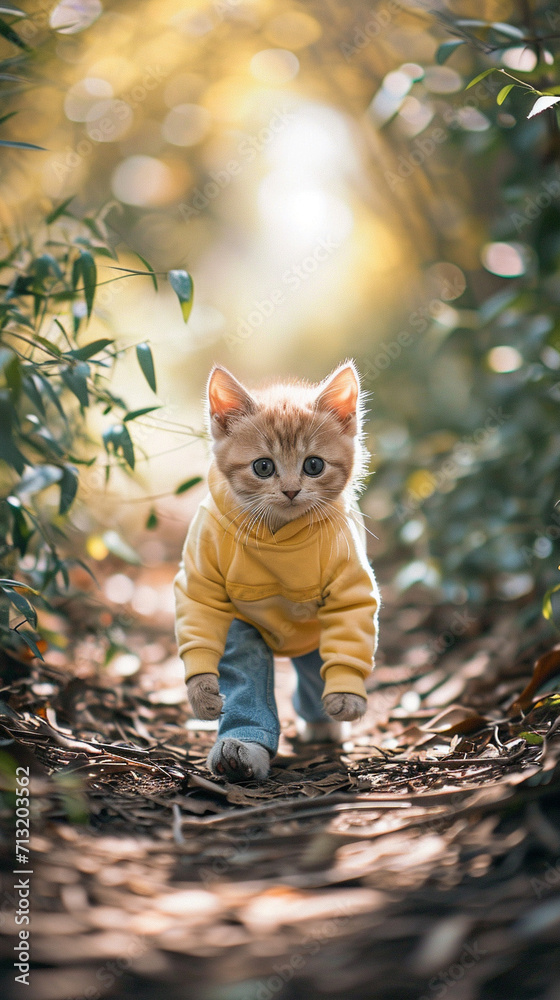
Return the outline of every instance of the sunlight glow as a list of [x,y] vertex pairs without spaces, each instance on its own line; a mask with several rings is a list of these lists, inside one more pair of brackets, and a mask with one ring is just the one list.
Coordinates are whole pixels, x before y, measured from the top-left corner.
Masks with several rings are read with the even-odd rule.
[[523,358],[520,352],[514,347],[507,345],[501,345],[490,350],[487,356],[487,363],[492,370],[499,373],[507,373],[518,370],[523,365]]

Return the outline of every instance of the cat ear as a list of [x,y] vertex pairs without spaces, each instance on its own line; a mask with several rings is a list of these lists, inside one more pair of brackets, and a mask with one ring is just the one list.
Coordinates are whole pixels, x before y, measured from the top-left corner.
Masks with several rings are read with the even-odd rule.
[[320,385],[320,393],[317,398],[316,405],[319,409],[332,411],[342,423],[350,423],[352,418],[356,418],[358,407],[360,390],[358,376],[354,363],[350,362],[339,368]]
[[227,369],[220,366],[215,366],[210,375],[207,391],[210,415],[212,421],[216,421],[223,429],[227,428],[228,420],[232,417],[254,412],[256,405],[254,400],[244,388]]

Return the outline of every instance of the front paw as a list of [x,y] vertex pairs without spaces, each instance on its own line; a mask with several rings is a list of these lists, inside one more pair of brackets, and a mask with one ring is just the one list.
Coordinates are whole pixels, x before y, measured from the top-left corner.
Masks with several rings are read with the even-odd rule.
[[218,676],[212,673],[205,673],[192,676],[187,681],[187,692],[191,707],[196,718],[202,720],[214,720],[220,716],[223,705],[223,698],[219,692]]
[[338,721],[353,721],[360,718],[365,714],[367,707],[367,702],[365,698],[355,694],[334,692],[325,696],[323,700],[324,709],[330,717]]

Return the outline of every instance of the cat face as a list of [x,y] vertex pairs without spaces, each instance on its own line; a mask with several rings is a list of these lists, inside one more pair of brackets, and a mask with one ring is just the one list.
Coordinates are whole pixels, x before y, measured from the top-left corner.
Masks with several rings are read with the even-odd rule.
[[232,517],[244,511],[254,518],[255,525],[262,523],[272,531],[307,512],[326,519],[334,501],[338,499],[356,473],[361,453],[359,438],[360,403],[358,378],[353,363],[347,363],[318,385],[299,383],[277,383],[250,393],[223,367],[214,367],[208,385],[208,401],[213,448],[218,468],[227,479],[237,506],[229,512]]

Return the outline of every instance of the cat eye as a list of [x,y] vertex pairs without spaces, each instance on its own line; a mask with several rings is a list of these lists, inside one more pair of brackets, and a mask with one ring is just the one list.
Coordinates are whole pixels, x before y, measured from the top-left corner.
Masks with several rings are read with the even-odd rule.
[[254,461],[252,465],[253,470],[258,477],[263,478],[268,478],[274,473],[275,469],[273,461],[267,458],[261,458]]
[[303,472],[309,476],[316,476],[320,475],[324,468],[325,462],[319,457],[315,456],[311,456],[306,458],[303,464]]

